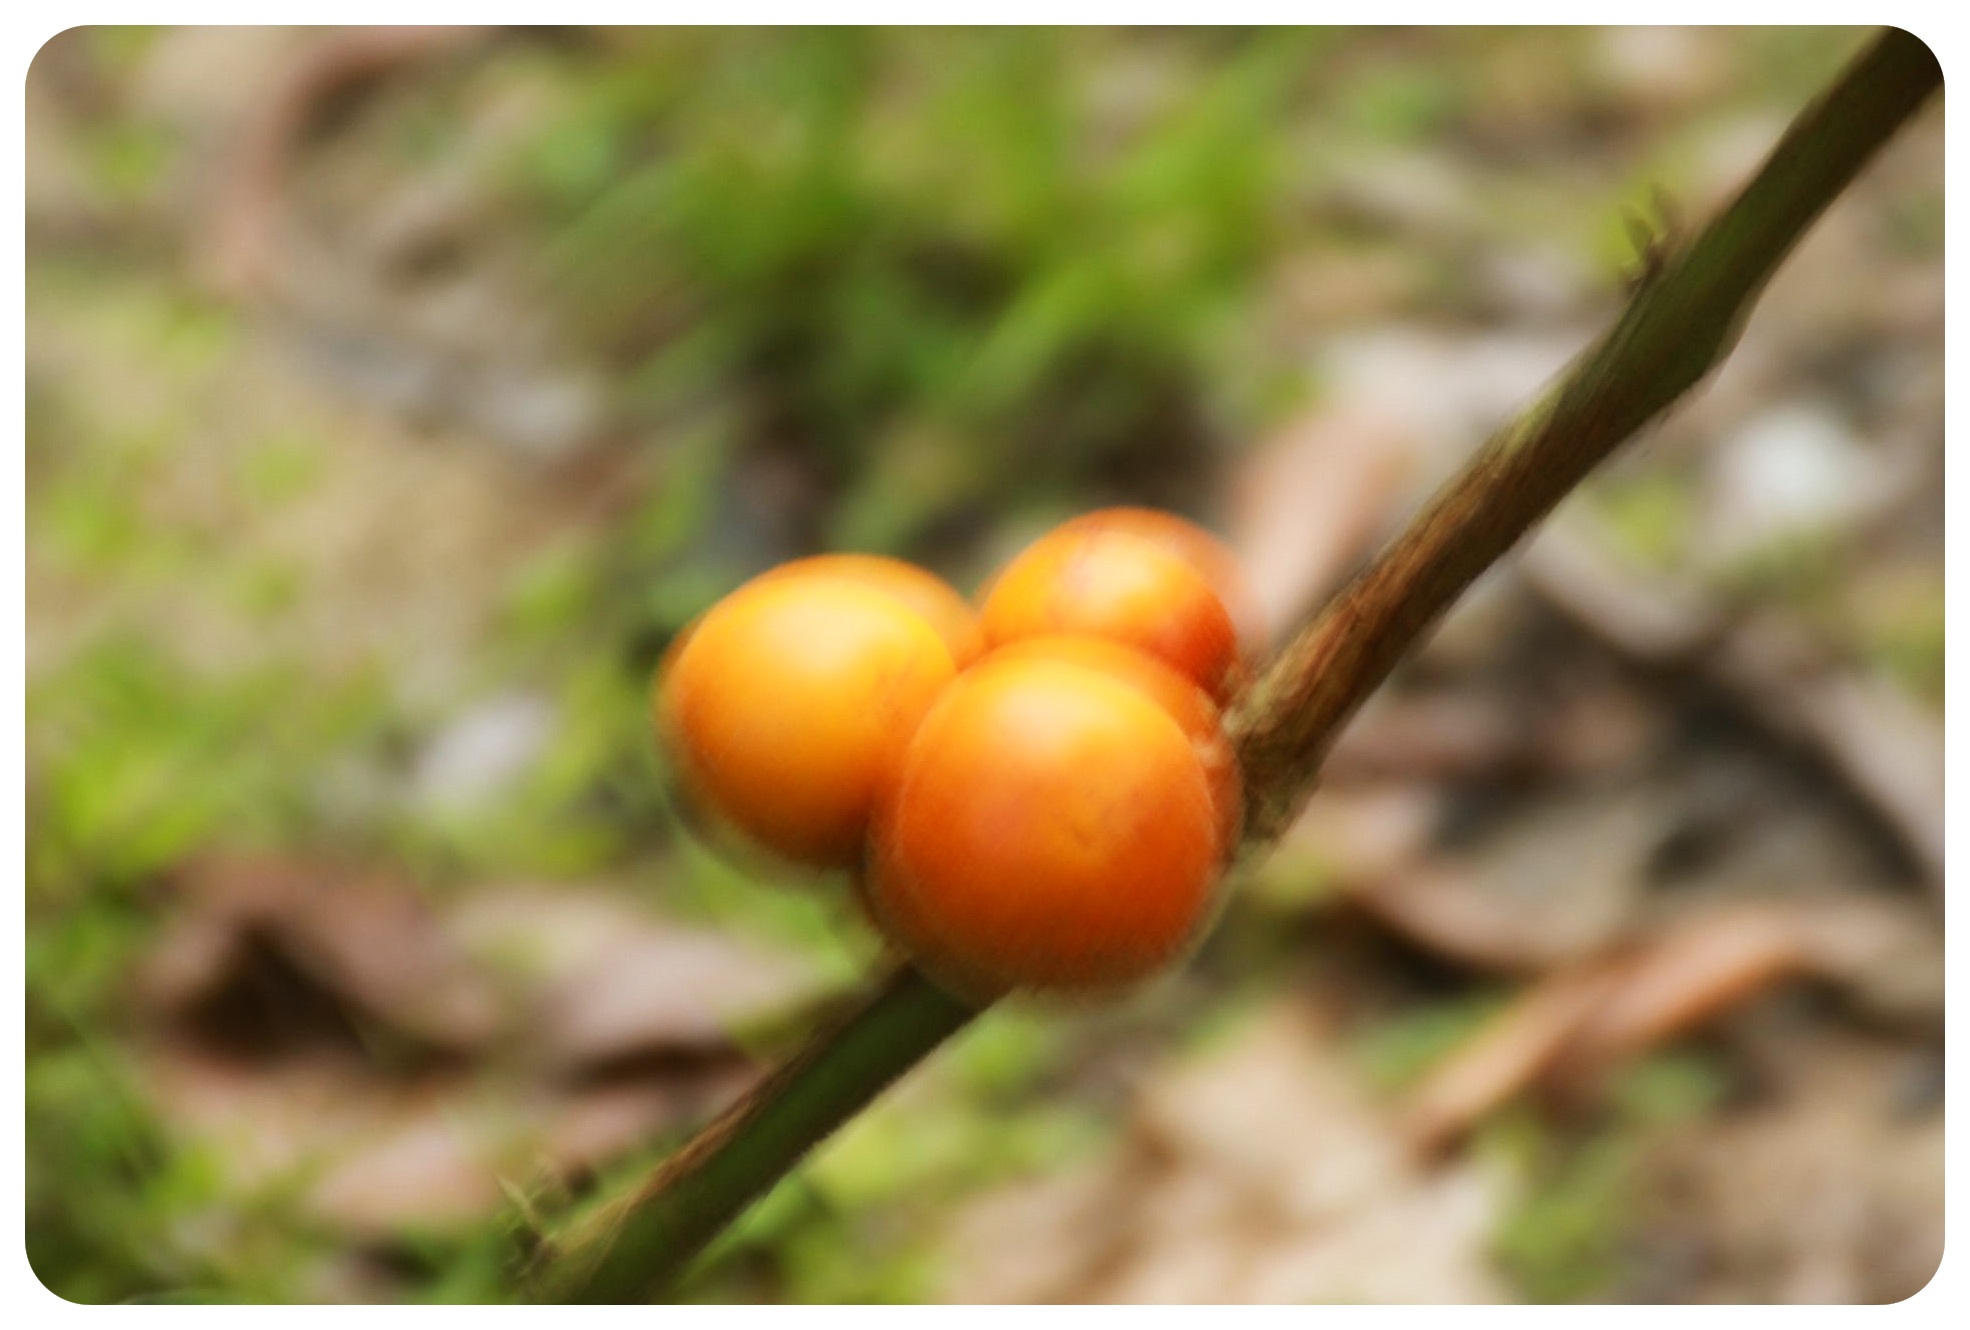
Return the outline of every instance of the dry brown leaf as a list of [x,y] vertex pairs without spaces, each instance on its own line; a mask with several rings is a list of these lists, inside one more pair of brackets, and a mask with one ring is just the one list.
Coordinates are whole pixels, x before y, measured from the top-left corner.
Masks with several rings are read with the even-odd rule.
[[545,1176],[565,1182],[723,1105],[758,1073],[737,1058],[699,1069],[559,1090],[456,1071],[407,1081],[390,1079],[352,1059],[326,1056],[249,1066],[167,1042],[146,1054],[146,1088],[170,1127],[188,1141],[205,1145],[224,1168],[228,1188],[239,1193],[298,1185],[299,1205],[311,1217],[354,1237],[369,1238],[485,1220],[504,1205],[499,1179]]
[[[1659,709],[1632,689],[1602,672],[1573,668],[1569,660],[1567,673],[1526,688],[1517,678],[1511,691],[1467,668],[1454,672],[1462,677],[1446,685],[1388,690],[1372,699],[1340,735],[1321,770],[1322,782],[1329,786],[1398,779],[1452,782],[1568,780],[1632,767],[1658,739],[1662,724]],[[1495,633],[1488,647],[1493,654],[1519,634]]]
[[[158,1018],[147,1042],[148,1085],[166,1122],[185,1138],[206,1143],[224,1162],[232,1188],[296,1187],[299,1206],[318,1222],[363,1239],[484,1220],[504,1203],[498,1179],[546,1172],[564,1181],[730,1100],[758,1071],[731,1041],[732,1026],[782,1011],[815,991],[808,968],[767,949],[671,924],[601,892],[503,891],[468,897],[439,921],[401,881],[280,859],[206,859],[177,874],[182,910],[142,973],[138,986]],[[498,1035],[546,1056],[546,1066],[474,1064]],[[391,1057],[376,1042],[384,1035],[449,1057]],[[503,975],[516,1020],[500,1024],[497,975]]]
[[1507,1301],[1509,1294],[1482,1258],[1481,1252],[1501,1209],[1499,1180],[1468,1167],[1425,1177],[1364,1209],[1343,1228],[1323,1234],[1321,1241],[1278,1245],[1260,1252],[1248,1268],[1244,1288],[1248,1300],[1257,1303],[1342,1302],[1409,1304],[1474,1304]]
[[[308,1043],[342,1009],[416,1043],[454,1053],[484,1047],[501,1033],[506,1018],[495,989],[466,965],[415,891],[402,879],[288,858],[211,856],[186,864],[173,875],[181,907],[137,977],[140,1006],[168,1020],[195,1023],[210,1033],[227,1026],[258,1027],[255,1042],[263,1054],[279,1053],[288,1039]],[[266,1006],[271,983],[290,1002],[291,1028],[281,1028],[282,1009]]]
[[1409,1096],[1402,1114],[1405,1133],[1419,1152],[1430,1156],[1455,1142],[1474,1125],[1537,1080],[1591,1016],[1616,991],[1626,975],[1618,961],[1591,962],[1561,970],[1532,986],[1463,1046],[1437,1066]]
[[1571,1088],[1591,1084],[1609,1069],[1705,1024],[1718,1015],[1805,969],[1808,957],[1794,911],[1778,904],[1725,906],[1697,913],[1660,932],[1621,969],[1619,981],[1581,1022],[1560,1062],[1549,1070],[1547,1080]]
[[1518,561],[1521,574],[1542,597],[1608,644],[1635,658],[1658,664],[1692,656],[1714,642],[1727,627],[1723,615],[1708,599],[1680,583],[1639,577],[1608,552],[1605,541],[1596,537],[1591,521],[1572,508],[1555,514],[1528,544]]
[[1403,1116],[1411,1140],[1426,1155],[1451,1145],[1491,1112],[1535,1086],[1545,1086],[1576,1102],[1602,1084],[1611,1069],[1695,1028],[1805,967],[1807,954],[1792,910],[1780,905],[1737,905],[1704,909],[1661,930],[1641,944],[1571,963],[1541,978],[1434,1069],[1410,1095]]
[[1397,1179],[1402,1169],[1401,1151],[1348,1069],[1335,1056],[1331,1034],[1293,1007],[1281,1004],[1252,1025],[1235,1044],[1215,1057],[1169,1071],[1149,1085],[1139,1107],[1139,1134],[1162,1153],[1222,1181],[1248,1203],[1255,1201],[1287,1222],[1317,1222],[1358,1209]]
[[1754,702],[1756,711],[1779,732],[1803,738],[1887,821],[1938,894],[1943,883],[1946,816],[1943,794],[1943,745],[1940,725],[1893,685],[1826,666],[1801,677],[1766,663],[1782,653],[1796,658],[1804,648],[1766,647],[1750,636],[1755,631],[1776,635],[1786,630],[1772,625],[1748,625],[1731,639],[1715,666],[1717,674]]
[[1368,886],[1413,865],[1427,846],[1443,813],[1443,798],[1438,791],[1418,783],[1368,785],[1321,790],[1282,838],[1276,853],[1281,857],[1308,856],[1323,865],[1343,887]]
[[706,1118],[736,1097],[760,1074],[759,1069],[737,1060],[710,1066],[692,1074],[599,1083],[572,1090],[549,1110],[540,1134],[540,1158],[558,1178],[601,1168],[612,1159],[647,1144],[656,1134],[682,1124]]
[[1906,898],[1856,893],[1844,899],[1822,901],[1798,912],[1795,922],[1806,962],[1814,974],[1836,985],[1862,1013],[1877,1020],[1939,1038],[1943,1024],[1946,981],[1944,938],[1926,908]]
[[1943,1251],[1944,1120],[1934,1109],[1912,1117],[1896,1106],[1896,1084],[1906,1073],[1906,1054],[1887,1043],[1820,1028],[1779,1030],[1768,1060],[1786,1070],[1782,1087],[1760,1103],[1685,1124],[1652,1146],[1637,1174],[1643,1190],[1634,1202],[1639,1254],[1666,1247],[1692,1254],[1656,1272],[1641,1260],[1636,1281],[1616,1295],[1629,1301],[1879,1303],[1907,1298],[1935,1273]]
[[1261,619],[1257,640],[1275,642],[1337,586],[1383,532],[1404,493],[1415,459],[1411,433],[1393,420],[1372,410],[1343,408],[1305,417],[1283,428],[1245,455],[1230,482],[1230,542],[1243,568]]
[[1643,575],[1613,559],[1591,521],[1577,512],[1562,515],[1534,541],[1521,562],[1526,578],[1545,599],[1612,647],[1650,665],[1695,668],[1730,691],[1753,717],[1778,734],[1807,745],[1893,828],[1935,890],[1942,883],[1944,824],[1940,726],[1897,690],[1836,664],[1796,626],[1770,613],[1734,623],[1700,593],[1677,581]]
[[1647,789],[1608,795],[1576,795],[1552,799],[1503,825],[1490,839],[1456,856],[1436,856],[1359,885],[1349,896],[1358,907],[1414,941],[1456,962],[1486,970],[1513,972],[1538,971],[1594,952],[1619,937],[1633,923],[1647,857],[1660,830],[1660,801]]
[[376,1238],[412,1229],[472,1223],[493,1213],[501,1203],[496,1178],[511,1145],[525,1137],[532,1115],[525,1105],[499,1106],[462,1073],[447,1073],[406,1082],[389,1079],[353,1059],[325,1055],[252,1066],[205,1055],[180,1043],[164,1043],[148,1052],[146,1087],[167,1123],[185,1140],[203,1145],[224,1170],[228,1189],[241,1193],[297,1188],[297,1204],[309,1217],[355,1237]]
[[1789,978],[1811,974],[1838,984],[1878,1014],[1940,1029],[1941,941],[1919,927],[1908,908],[1857,895],[1844,899],[1704,905],[1662,923],[1635,947],[1574,963],[1545,976],[1438,1066],[1408,1098],[1404,1116],[1410,1138],[1426,1153],[1448,1146],[1495,1109],[1536,1085],[1576,1102],[1602,1084],[1612,1070],[1697,1029]]
[[303,1206],[313,1216],[349,1234],[382,1237],[403,1231],[468,1225],[495,1212],[503,1202],[497,1171],[509,1148],[511,1126],[459,1102],[429,1105],[420,1112],[388,1124],[352,1148],[339,1153],[304,1196]]
[[942,1292],[945,1302],[1025,1304],[1066,1301],[1095,1272],[1117,1260],[1127,1239],[1141,1182],[1140,1162],[1120,1151],[1096,1162],[1001,1189],[968,1204],[957,1216],[945,1237],[947,1280]]
[[405,1101],[406,1091],[382,1081],[352,1058],[325,1056],[248,1066],[180,1042],[164,1042],[143,1052],[145,1090],[167,1124],[189,1139],[210,1144],[231,1188],[248,1191],[297,1173],[355,1141],[382,1122]]
[[1474,691],[1420,695],[1390,694],[1365,708],[1359,718],[1342,732],[1321,768],[1322,781],[1330,785],[1397,779],[1463,780],[1475,777],[1517,774],[1529,766],[1534,755],[1526,727],[1508,712],[1501,697]]
[[1506,1293],[1486,1255],[1487,1237],[1503,1203],[1503,1179],[1466,1163],[1439,1173],[1418,1168],[1380,1109],[1363,1095],[1324,1026],[1293,1002],[1283,1002],[1253,1018],[1231,1043],[1199,1056],[1176,1058],[1148,1079],[1129,1135],[1110,1153],[1068,1173],[1009,1188],[966,1208],[948,1235],[951,1300],[1182,1303],[1363,1301],[1478,1302],[1502,1300]]
[[592,891],[513,889],[476,893],[450,916],[451,933],[469,954],[518,972],[539,994],[531,1037],[553,1066],[566,1073],[591,1072],[668,1055],[730,1057],[734,1030],[789,1011],[823,992],[818,974],[804,958],[724,933],[682,925],[637,907],[619,895]]

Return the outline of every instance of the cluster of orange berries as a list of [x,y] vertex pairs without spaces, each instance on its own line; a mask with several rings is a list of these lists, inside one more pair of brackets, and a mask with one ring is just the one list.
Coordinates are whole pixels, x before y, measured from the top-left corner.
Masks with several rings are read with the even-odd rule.
[[1207,919],[1242,817],[1241,785],[1218,711],[1244,677],[1237,613],[1245,601],[1232,555],[1210,535],[1180,518],[1147,509],[1108,509],[1071,520],[1031,544],[988,586],[977,613],[940,578],[905,562],[869,555],[825,555],[780,566],[743,585],[700,617],[668,652],[653,691],[653,721],[683,807],[694,823],[805,866],[856,869],[859,893],[877,927],[932,977],[959,992],[988,997],[1011,989],[1108,990],[1148,976],[1182,952]]

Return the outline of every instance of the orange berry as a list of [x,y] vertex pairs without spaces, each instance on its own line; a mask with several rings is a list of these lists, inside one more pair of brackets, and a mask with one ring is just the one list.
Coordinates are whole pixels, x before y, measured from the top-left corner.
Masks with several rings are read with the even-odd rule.
[[1054,659],[1101,670],[1138,689],[1162,707],[1186,735],[1209,780],[1220,815],[1221,834],[1227,849],[1234,847],[1242,816],[1242,784],[1235,757],[1223,732],[1220,709],[1196,683],[1149,654],[1107,639],[1083,636],[1053,635],[1022,639],[995,650],[989,658],[993,663],[1030,659]]
[[874,797],[892,775],[919,721],[958,668],[937,627],[904,599],[859,578],[820,569],[771,572],[744,585],[706,612],[667,657],[652,698],[653,724],[687,813],[721,831],[730,831],[782,858],[817,867],[848,867],[858,861]]
[[1207,577],[1241,630],[1255,612],[1238,558],[1221,539],[1197,524],[1167,511],[1143,507],[1120,506],[1097,510],[1069,520],[1056,529],[1086,530],[1124,530],[1159,544],[1182,556]]
[[983,635],[972,607],[956,590],[937,576],[913,564],[884,556],[854,553],[837,553],[806,557],[775,567],[755,579],[761,581],[820,574],[836,576],[860,583],[893,596],[925,619],[944,641],[960,670],[978,658],[984,650]]
[[1125,643],[1160,659],[1223,701],[1243,680],[1238,624],[1250,617],[1234,556],[1208,532],[1174,515],[1141,508],[1113,508],[1090,513],[1064,523],[1029,546],[1008,565],[987,591],[980,616],[988,647],[1042,634],[1089,634]]
[[1069,652],[1027,649],[985,659],[944,691],[911,740],[897,783],[880,801],[872,831],[865,897],[879,927],[933,977],[966,995],[989,996],[1010,988],[1102,991],[1143,978],[1180,955],[1209,913],[1227,845],[1218,789],[1185,728],[1158,699],[1114,670],[1070,658]]

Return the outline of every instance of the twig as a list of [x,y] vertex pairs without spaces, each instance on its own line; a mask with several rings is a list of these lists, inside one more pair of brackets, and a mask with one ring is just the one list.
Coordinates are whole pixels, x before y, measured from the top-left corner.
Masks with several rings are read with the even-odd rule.
[[1697,1028],[1775,984],[1810,968],[1812,958],[1793,910],[1783,905],[1737,905],[1707,910],[1635,942],[1616,946],[1550,973],[1521,992],[1503,1012],[1440,1063],[1412,1093],[1402,1114],[1406,1135],[1420,1155],[1437,1155],[1454,1146],[1484,1118],[1528,1090],[1542,1087],[1561,1103],[1583,1104],[1616,1067],[1673,1038]]
[[[1869,158],[1941,83],[1940,67],[1924,45],[1900,30],[1887,30],[1792,126],[1743,193],[1680,254],[1664,257],[1615,324],[1534,407],[1492,439],[1390,547],[1289,645],[1228,718],[1245,770],[1248,800],[1247,850],[1264,846],[1284,830],[1313,787],[1321,761],[1338,730],[1453,600],[1617,446],[1703,378],[1725,356],[1755,295],[1810,222],[1842,191]],[[584,1219],[547,1245],[532,1290],[537,1297],[610,1301],[658,1289],[754,1198],[766,1191],[807,1151],[976,1013],[906,969],[846,1024],[820,1037],[630,1193]]]
[[1843,897],[1744,901],[1700,907],[1660,922],[1642,935],[1556,968],[1519,993],[1494,1019],[1441,1061],[1410,1095],[1403,1113],[1407,1136],[1421,1154],[1445,1152],[1500,1106],[1530,1091],[1541,1092],[1554,1106],[1583,1106],[1605,1088],[1612,1072],[1662,1045],[1698,1029],[1787,980],[1808,976],[1833,985],[1873,1017],[1913,1031],[1941,1030],[1940,945],[1906,906],[1857,891]]
[[893,1081],[979,1013],[977,1009],[941,991],[907,965],[890,977],[866,1004],[823,1032],[703,1129],[626,1196],[613,1198],[546,1243],[536,1256],[528,1282],[536,1300],[603,1302],[638,1301],[676,1276],[722,1228],[790,1169],[809,1149],[873,1100]]
[[1550,1067],[1594,1012],[1619,992],[1626,975],[1622,958],[1603,956],[1555,972],[1515,997],[1514,1002],[1448,1057],[1411,1093],[1401,1113],[1403,1132],[1419,1155],[1434,1156],[1455,1142],[1477,1122],[1526,1088]]

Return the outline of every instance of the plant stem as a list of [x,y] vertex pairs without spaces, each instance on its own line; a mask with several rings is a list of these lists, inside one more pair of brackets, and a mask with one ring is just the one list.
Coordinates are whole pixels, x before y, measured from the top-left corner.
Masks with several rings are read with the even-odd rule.
[[890,977],[855,1012],[822,1032],[700,1132],[629,1194],[611,1201],[553,1240],[536,1264],[532,1293],[542,1301],[616,1302],[645,1299],[676,1276],[740,1212],[777,1182],[808,1150],[869,1103],[894,1080],[977,1015],[979,1010],[933,986],[907,965]]
[[[1758,292],[1807,227],[1941,83],[1940,67],[1926,47],[1907,33],[1889,28],[1797,119],[1748,185],[1685,249],[1653,265],[1621,316],[1530,409],[1488,441],[1395,541],[1286,648],[1227,718],[1247,778],[1247,851],[1262,847],[1284,830],[1313,788],[1321,762],[1338,730],[1460,593],[1519,540],[1598,463],[1707,375],[1727,355]],[[544,1300],[612,1301],[659,1292],[731,1219],[781,1178],[809,1150],[978,1012],[905,967],[845,1022],[823,1033],[636,1187],[548,1241],[531,1287]]]
[[1734,344],[1755,296],[1807,227],[1941,82],[1940,67],[1920,40],[1889,28],[1790,127],[1753,179],[1689,246],[1648,274],[1615,324],[1571,365],[1534,405],[1491,438],[1388,548],[1299,634],[1241,700],[1229,724],[1247,777],[1247,844],[1263,845],[1284,831],[1311,792],[1327,750],[1343,725],[1450,604],[1607,456],[1718,366]]

